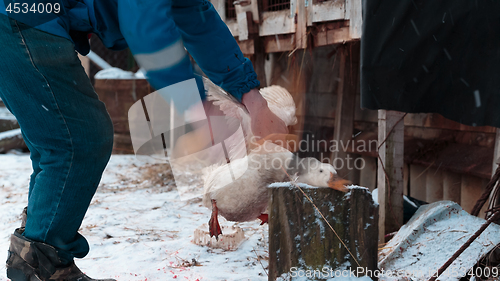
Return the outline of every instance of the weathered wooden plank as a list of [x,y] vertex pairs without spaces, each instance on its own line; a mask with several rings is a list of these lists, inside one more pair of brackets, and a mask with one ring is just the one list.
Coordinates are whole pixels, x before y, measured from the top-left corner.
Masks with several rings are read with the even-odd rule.
[[308,27],[313,25],[312,18],[313,20],[313,5],[312,1],[306,1],[306,7],[307,21],[307,25]]
[[361,38],[362,28],[362,5],[361,0],[346,0],[345,8],[346,10],[345,18],[350,21],[350,25],[349,32],[350,37],[354,39],[359,39]]
[[406,116],[405,121],[405,126],[415,126],[429,128],[448,129],[453,130],[468,131],[473,132],[494,133],[496,132],[496,128],[489,126],[480,126],[476,127],[464,125],[452,120],[446,118],[439,114],[429,113],[420,113],[416,114],[412,113]]
[[264,68],[266,85],[272,85],[271,81],[276,60],[276,54],[272,53],[268,53],[264,61]]
[[253,39],[249,39],[243,41],[237,40],[237,42],[241,50],[244,55],[252,55],[255,53],[255,49],[254,44],[255,44]]
[[415,198],[419,200],[425,201],[426,199],[426,177],[427,179],[426,172],[427,174],[426,167],[425,167],[418,165],[410,165],[410,196]]
[[495,142],[496,134],[478,132],[464,131],[423,127],[409,126],[405,126],[405,136],[410,137],[427,140],[449,140],[455,142],[459,144],[464,144],[474,146],[489,147],[493,147]]
[[426,200],[424,201],[431,203],[443,200],[443,173],[439,169],[431,168],[427,171],[426,178]]
[[307,0],[296,0],[297,2],[297,11],[296,18],[297,16],[296,35],[296,48],[304,49],[307,48],[307,15],[306,11],[305,2]]
[[[340,70],[339,74],[340,80],[338,84],[337,95],[337,101],[335,114],[335,118],[334,141],[341,145],[338,147],[346,146],[352,139],[354,124],[354,111],[356,94],[359,88],[359,44],[348,44],[350,45],[345,45],[338,49],[340,57]],[[332,163],[341,177],[346,177],[350,172],[347,166],[347,159],[348,153],[342,149],[339,149],[333,153]]]
[[318,46],[331,45],[346,42],[351,40],[352,39],[349,34],[349,27],[343,27],[336,29],[332,29],[320,28],[320,30],[313,36],[314,46]]
[[236,20],[237,19],[234,19],[226,21],[226,26],[227,24],[228,28],[233,36],[234,37],[235,37],[239,36],[238,23]]
[[326,1],[311,5],[312,7],[311,22],[310,27],[314,23],[321,22],[339,20],[343,20],[345,17],[345,0],[334,0],[332,1]]
[[266,53],[282,52],[291,51],[295,48],[295,36],[294,34],[290,35],[285,34],[283,35],[268,36],[264,37],[264,45]]
[[[269,188],[269,275],[268,280],[295,280],[295,278],[277,278],[290,272],[290,268],[294,267],[298,270],[304,270],[330,268],[334,270],[340,268],[344,269],[346,263],[350,265],[351,269],[355,272],[358,266],[368,270],[377,270],[377,227],[378,221],[377,208],[367,190],[359,188],[352,189],[347,194],[328,188],[307,188],[301,184],[304,194],[296,187],[291,187],[281,184]],[[340,237],[344,244],[339,239],[321,216],[320,213],[324,215],[326,220]],[[318,209],[317,211],[307,198],[311,199]],[[348,196],[349,200],[344,200]]]
[[462,177],[460,174],[449,172],[444,172],[443,175],[443,200],[448,200],[459,203],[461,202],[461,189]]
[[295,33],[295,17],[289,18],[290,11],[286,10],[282,11],[266,12],[262,13],[262,22],[259,28],[259,36],[265,36],[278,34],[282,34]]
[[241,12],[236,14],[238,26],[238,39],[241,41],[247,40],[249,37],[248,23],[247,14],[246,12]]
[[257,78],[260,82],[261,87],[265,87],[267,86],[266,81],[267,81],[265,71],[265,66],[266,54],[262,52],[255,52],[257,53],[253,55],[252,59],[252,63],[257,74]]
[[[379,192],[378,198],[380,207],[379,212],[380,219],[379,222],[379,242],[385,242],[385,235],[397,231],[403,223],[403,192],[404,140],[404,124],[401,118],[405,115],[402,112],[379,110],[379,131],[378,135],[379,151],[380,158],[378,164],[377,181],[377,185]],[[384,167],[386,172],[384,174]]]
[[258,6],[258,1],[256,0],[247,0],[246,3],[239,3],[243,1],[240,1],[235,3],[235,10],[236,14],[247,12],[251,13],[247,16],[250,20],[251,21],[255,23],[259,23],[260,20]]

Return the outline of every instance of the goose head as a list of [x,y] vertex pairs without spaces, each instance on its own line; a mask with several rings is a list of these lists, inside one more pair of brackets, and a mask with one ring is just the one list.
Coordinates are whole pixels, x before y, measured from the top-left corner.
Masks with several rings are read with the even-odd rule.
[[329,187],[336,190],[347,192],[348,188],[344,186],[350,184],[350,181],[343,179],[338,176],[337,172],[331,164],[321,162],[316,159],[311,157],[300,159],[297,156],[294,160],[298,162],[298,166],[297,163],[291,163],[292,169],[289,169],[289,173],[295,174],[296,173],[298,177],[296,181],[318,187]]

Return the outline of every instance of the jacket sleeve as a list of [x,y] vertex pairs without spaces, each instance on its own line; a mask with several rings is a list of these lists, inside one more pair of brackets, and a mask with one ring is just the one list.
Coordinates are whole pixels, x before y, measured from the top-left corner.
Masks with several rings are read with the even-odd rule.
[[240,101],[243,94],[260,85],[256,74],[250,61],[244,57],[238,45],[226,25],[222,20],[211,3],[206,0],[172,0],[172,15],[175,23],[178,28],[185,46],[191,55],[206,75],[215,83],[234,96]]
[[196,78],[202,100],[204,97],[204,93],[203,84],[200,77],[195,76],[190,59],[184,47],[181,36],[172,17],[172,4],[170,0],[119,0],[118,10],[120,29],[130,49],[139,65],[146,71],[146,76],[151,85],[156,89],[160,89],[189,79]]
[[241,101],[242,95],[260,84],[249,60],[244,57],[230,32],[209,1],[200,0],[119,0],[118,11],[119,15],[120,29],[139,65],[146,70],[146,76],[153,87],[158,89],[196,77],[202,98],[204,98],[203,84],[199,76],[195,75],[188,55],[185,48],[188,50],[203,71],[211,80]]

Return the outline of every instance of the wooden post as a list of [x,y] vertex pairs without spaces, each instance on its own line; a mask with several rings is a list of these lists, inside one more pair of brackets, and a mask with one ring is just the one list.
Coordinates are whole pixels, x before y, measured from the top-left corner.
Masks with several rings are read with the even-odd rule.
[[[379,222],[379,242],[385,242],[385,235],[397,231],[403,223],[403,182],[404,150],[404,123],[402,119],[404,115],[402,112],[379,110],[379,128],[378,137],[380,158],[378,162],[378,173],[377,173],[379,196],[378,198],[380,207],[379,212],[380,219]],[[384,174],[384,167],[386,172]],[[386,178],[387,173],[388,182]]]
[[297,0],[297,17],[296,38],[296,48],[304,49],[307,48],[307,13],[305,4],[306,0]]
[[349,33],[350,37],[354,39],[361,38],[362,28],[362,1],[360,0],[346,0],[346,5],[345,3],[346,10],[345,19],[349,20]]
[[239,32],[238,36],[238,40],[243,41],[248,39],[249,37],[249,35],[247,13],[248,12],[244,11],[236,14],[238,27],[238,32]]
[[[325,268],[334,270],[346,268],[346,263],[354,272],[358,266],[366,269],[373,270],[377,268],[377,234],[378,210],[366,188],[355,188],[346,193],[341,192],[328,188],[317,188],[299,184],[302,190],[288,183],[270,185],[269,191],[269,280],[275,281],[277,277],[290,272],[291,267],[304,270],[316,269],[321,270]],[[342,240],[343,244],[322,217],[320,211]],[[318,212],[308,198],[318,207]]]
[[356,94],[359,89],[359,70],[360,46],[359,42],[354,42],[339,48],[340,64],[339,74],[340,80],[338,84],[337,97],[337,102],[335,116],[334,141],[338,144],[338,151],[333,152],[332,163],[340,176],[345,178],[350,171],[347,168],[347,152],[342,149],[343,146],[348,146],[352,140],[354,124],[354,118]]
[[444,200],[448,200],[459,203],[461,202],[461,181],[462,176],[460,174],[449,172],[444,172],[443,185],[443,198]]

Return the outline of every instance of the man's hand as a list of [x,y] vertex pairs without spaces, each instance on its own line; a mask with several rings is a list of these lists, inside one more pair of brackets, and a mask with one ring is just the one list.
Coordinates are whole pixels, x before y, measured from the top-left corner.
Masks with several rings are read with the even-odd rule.
[[251,91],[243,95],[242,102],[248,110],[252,120],[252,130],[254,135],[258,137],[263,138],[271,134],[288,134],[288,129],[283,121],[274,114],[271,111],[268,107],[267,102],[260,93],[257,89],[252,89]]

